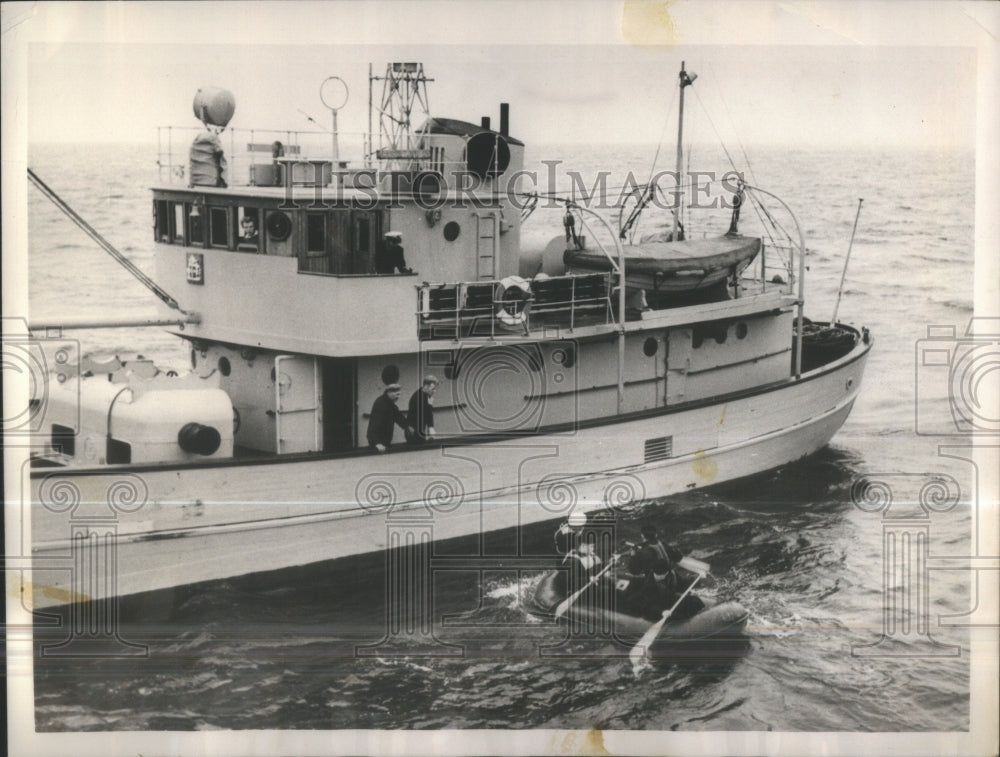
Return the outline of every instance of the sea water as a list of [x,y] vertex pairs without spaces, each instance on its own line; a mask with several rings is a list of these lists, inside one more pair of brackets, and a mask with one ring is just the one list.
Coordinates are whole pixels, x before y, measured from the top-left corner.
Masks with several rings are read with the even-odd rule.
[[[886,514],[867,507],[859,479],[883,480],[899,499],[915,502],[921,486],[936,479],[957,482],[958,493],[928,515],[930,554],[959,557],[974,553],[975,479],[971,465],[938,455],[938,445],[955,438],[916,434],[920,412],[946,412],[947,397],[926,408],[914,405],[924,370],[918,356],[929,325],[955,326],[961,336],[972,314],[974,155],[959,151],[754,149],[746,179],[780,195],[795,209],[808,243],[807,316],[827,321],[832,313],[859,197],[865,199],[837,318],[870,329],[875,341],[859,398],[850,417],[829,446],[808,459],[756,477],[631,506],[619,522],[620,537],[634,540],[642,524],[654,522],[675,545],[712,563],[714,579],[705,581],[704,596],[738,600],[750,610],[747,647],[731,657],[682,660],[657,666],[636,679],[626,660],[607,651],[579,656],[539,655],[540,647],[558,645],[563,631],[540,622],[524,609],[538,572],[453,570],[435,577],[434,609],[455,622],[438,630],[440,639],[456,645],[435,656],[408,655],[377,644],[385,633],[384,558],[378,555],[140,598],[129,604],[123,637],[148,646],[147,656],[116,659],[35,658],[35,704],[38,730],[115,730],[423,728],[555,728],[843,731],[960,731],[969,728],[969,631],[938,621],[967,611],[974,576],[960,569],[930,572],[928,601],[932,640],[896,636],[883,657],[863,654],[884,632]],[[157,183],[155,148],[131,145],[35,145],[28,161],[37,174],[140,268],[152,271],[152,185]],[[154,315],[154,298],[36,191],[29,187],[30,317],[75,314]],[[633,145],[528,150],[527,163],[546,175],[542,160],[560,159],[561,190],[570,188],[569,170],[591,179],[601,170],[646,176],[653,151]],[[85,353],[153,356],[163,366],[185,369],[189,350],[181,340],[155,328],[73,332]],[[538,209],[524,228],[525,245],[540,245],[563,231],[561,209]],[[728,227],[729,211],[692,210],[688,219],[689,235]],[[699,170],[729,170],[721,152],[693,156]],[[526,541],[541,546],[550,540],[551,524],[527,528]],[[746,206],[740,229],[754,234],[752,211]]]

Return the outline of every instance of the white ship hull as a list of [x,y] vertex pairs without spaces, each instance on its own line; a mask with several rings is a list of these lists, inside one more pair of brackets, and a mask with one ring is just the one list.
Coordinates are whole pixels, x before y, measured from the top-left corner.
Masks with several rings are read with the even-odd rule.
[[[82,600],[120,596],[279,569],[383,550],[408,529],[435,541],[491,532],[564,517],[574,509],[590,510],[673,494],[762,472],[804,457],[825,446],[847,418],[859,390],[869,345],[860,341],[848,355],[801,378],[665,411],[638,413],[549,433],[491,441],[457,439],[427,448],[404,447],[384,455],[306,456],[227,461],[205,465],[126,465],[82,470],[50,469],[31,472],[31,542],[35,568],[22,585],[25,606],[38,608]],[[482,556],[516,554],[516,541],[485,537],[479,542]]]

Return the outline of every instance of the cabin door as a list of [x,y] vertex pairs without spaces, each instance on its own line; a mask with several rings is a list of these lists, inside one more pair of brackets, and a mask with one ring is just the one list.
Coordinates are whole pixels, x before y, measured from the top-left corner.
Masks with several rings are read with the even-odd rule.
[[374,273],[376,245],[381,241],[381,214],[370,211],[360,211],[354,210],[352,214],[352,246],[353,254],[350,273],[360,274]]
[[328,452],[349,450],[355,447],[356,431],[355,427],[356,409],[356,360],[352,358],[326,358],[322,360],[323,450]]
[[280,355],[275,358],[276,428],[278,453],[319,451],[322,439],[318,366],[316,358],[300,356]]
[[692,331],[689,327],[669,330],[667,339],[666,362],[666,405],[681,403],[685,398],[686,379],[690,368],[692,352]]
[[328,213],[327,231],[328,239],[327,243],[332,261],[332,272],[338,274],[347,274],[356,273],[353,266],[353,246],[351,222],[351,214],[348,209],[336,208]]

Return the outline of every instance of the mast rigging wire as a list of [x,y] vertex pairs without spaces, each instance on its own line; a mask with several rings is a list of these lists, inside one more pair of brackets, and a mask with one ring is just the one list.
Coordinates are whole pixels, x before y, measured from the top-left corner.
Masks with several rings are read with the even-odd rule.
[[[781,232],[787,239],[792,240],[791,236],[772,215],[754,193],[748,191],[751,203],[774,249],[780,249],[763,218],[762,213],[766,216],[772,228]],[[740,173],[720,134],[707,108],[701,98],[699,92],[695,90],[696,97],[721,147],[733,170]],[[754,174],[751,168],[751,177]],[[806,253],[803,248],[802,254]],[[749,160],[747,164],[749,169]]]

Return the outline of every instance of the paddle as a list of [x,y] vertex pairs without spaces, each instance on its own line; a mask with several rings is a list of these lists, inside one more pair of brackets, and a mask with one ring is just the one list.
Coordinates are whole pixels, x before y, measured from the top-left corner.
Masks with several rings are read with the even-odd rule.
[[629,658],[633,668],[633,672],[637,674],[642,665],[646,651],[653,643],[661,631],[665,623],[683,600],[692,590],[697,583],[708,573],[700,571],[695,579],[682,594],[672,607],[662,613],[661,619],[652,625],[633,648],[629,651]]
[[692,573],[706,575],[710,573],[710,565],[704,562],[688,556],[681,558],[677,563],[677,566]]
[[619,558],[619,554],[614,554],[605,568],[595,575],[580,589],[562,601],[557,607],[555,613],[555,618],[559,619],[580,596],[603,575],[614,566]]

